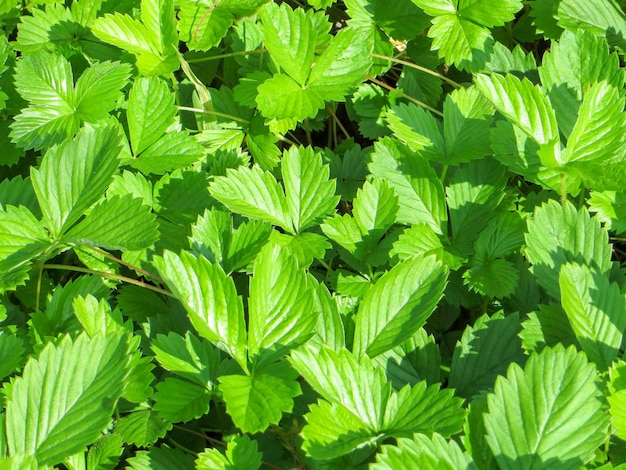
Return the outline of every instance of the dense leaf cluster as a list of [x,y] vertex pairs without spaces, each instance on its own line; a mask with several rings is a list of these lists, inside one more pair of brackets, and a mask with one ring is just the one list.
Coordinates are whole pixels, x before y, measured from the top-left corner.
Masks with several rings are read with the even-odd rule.
[[96,470],[309,468],[314,469],[626,469],[626,272],[620,264],[626,221],[626,123],[623,57],[626,52],[626,13],[616,0],[320,0],[275,2],[267,0],[0,0],[0,381],[0,469]]

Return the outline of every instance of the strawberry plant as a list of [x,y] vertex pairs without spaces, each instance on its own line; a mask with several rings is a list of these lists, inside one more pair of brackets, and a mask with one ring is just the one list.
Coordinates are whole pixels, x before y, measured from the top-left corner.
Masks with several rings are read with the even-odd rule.
[[624,269],[626,220],[625,2],[614,0],[293,0],[85,0],[20,2],[0,1],[0,365],[0,470],[223,469],[604,469],[626,468],[626,273]]

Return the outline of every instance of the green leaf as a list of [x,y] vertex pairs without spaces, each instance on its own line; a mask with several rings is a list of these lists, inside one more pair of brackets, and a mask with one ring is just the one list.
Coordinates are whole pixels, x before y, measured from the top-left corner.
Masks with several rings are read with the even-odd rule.
[[[358,357],[345,349],[336,352],[323,345],[318,351],[311,348],[300,348],[291,352],[291,363],[316,392],[329,402],[339,405],[352,415],[352,419],[341,412],[337,419],[359,423],[354,429],[355,433],[363,425],[371,432],[382,429],[383,420],[386,408],[391,395],[391,384],[387,381],[382,368],[375,368],[370,359],[365,355]],[[303,433],[307,441],[305,426]]]
[[151,446],[149,451],[138,451],[135,456],[128,459],[129,468],[133,470],[168,470],[172,468],[176,468],[182,470],[195,470],[194,460],[193,456],[178,449],[170,448],[165,445],[160,446]]
[[216,372],[220,361],[219,351],[213,348],[207,341],[199,339],[188,331],[183,337],[174,332],[169,332],[167,336],[160,334],[152,342],[151,347],[156,359],[163,368],[179,376],[192,381],[206,388],[212,388],[215,383]]
[[144,205],[142,199],[129,195],[125,197],[111,197],[94,206],[88,215],[66,233],[65,238],[66,242],[82,245],[103,247],[110,250],[138,250],[148,247],[158,240],[158,227],[155,216],[148,206]]
[[0,207],[0,274],[0,290],[15,288],[11,281],[15,268],[25,267],[29,261],[44,251],[51,243],[49,235],[41,224],[26,207],[19,207],[7,206],[4,208]]
[[132,327],[128,328],[130,324],[124,325],[121,313],[118,309],[112,311],[110,305],[106,299],[96,299],[91,293],[84,296],[78,296],[73,299],[72,306],[75,314],[87,334],[92,338],[99,334],[106,336],[111,334],[118,335],[127,332],[132,332]]
[[248,217],[266,221],[290,231],[292,228],[289,216],[286,211],[286,203],[284,194],[281,187],[271,173],[264,172],[255,166],[251,168],[243,167],[236,170],[227,169],[227,176],[216,177],[210,186],[212,196],[232,211]]
[[433,256],[411,258],[399,263],[381,277],[368,291],[361,303],[357,314],[354,341],[354,354],[366,354],[373,357],[397,346],[411,337],[426,321],[433,311],[443,294],[447,279],[447,268]]
[[591,361],[596,363],[600,370],[606,370],[618,355],[626,325],[626,319],[623,314],[625,307],[624,297],[618,285],[609,281],[608,276],[599,274],[586,266],[573,263],[562,264],[559,274],[559,284],[561,296],[561,303],[567,315],[571,326],[581,347]]
[[50,149],[45,155],[38,169],[31,167],[31,177],[36,194],[44,216],[44,223],[54,237],[58,237],[78,220],[90,206],[94,204],[104,193],[120,163],[118,157],[121,151],[120,138],[117,128],[110,126],[105,127],[85,128],[78,133],[76,137]]
[[293,398],[301,394],[301,388],[297,381],[298,374],[290,367],[288,363],[284,361],[266,365],[264,367],[255,369],[250,375],[224,375],[219,378],[220,383],[219,388],[223,395],[227,411],[236,426],[246,433],[255,433],[266,430],[270,424],[278,424],[284,412],[291,412],[294,404]]
[[87,470],[113,470],[118,463],[120,457],[123,451],[123,443],[121,437],[117,434],[106,434],[97,439],[92,446],[90,446],[87,456]]
[[436,233],[441,234],[447,222],[447,212],[442,185],[432,168],[425,159],[414,154],[408,148],[385,136],[374,145],[374,152],[369,168],[373,176],[387,181],[395,191],[399,202],[399,209],[396,220],[398,223],[409,224],[427,223]]
[[[522,80],[511,74],[504,76],[497,74],[486,75],[479,74],[474,77],[476,85],[481,92],[494,106],[500,113],[521,129],[536,142],[541,145],[551,145],[558,143],[559,133],[555,114],[548,97],[546,97],[540,88],[525,78]],[[551,166],[548,162],[541,160],[545,166]]]
[[75,106],[77,114],[82,120],[94,123],[107,117],[108,113],[116,108],[117,102],[122,96],[121,90],[127,83],[131,70],[129,65],[116,62],[101,62],[86,69],[76,82],[75,95]]
[[383,438],[383,434],[376,436],[373,431],[356,416],[340,404],[321,401],[309,406],[309,411],[305,416],[308,424],[300,431],[303,439],[302,448],[312,458],[323,460],[336,459],[357,449],[371,447]]
[[376,457],[376,463],[370,466],[371,470],[391,470],[414,467],[426,470],[456,470],[462,468],[466,470],[475,470],[479,468],[473,461],[471,457],[462,451],[458,444],[453,440],[447,442],[441,434],[434,433],[430,438],[423,434],[415,434],[412,439],[406,438],[399,438],[396,445],[384,445]]
[[489,102],[475,87],[458,89],[449,94],[444,102],[443,110],[444,114],[443,129],[445,144],[445,164],[454,165],[472,160],[481,158],[490,153],[490,145],[489,130],[492,120],[493,109]]
[[61,142],[67,137],[72,135],[78,130],[80,121],[75,111],[76,103],[71,65],[62,55],[41,52],[36,54],[30,54],[20,60],[15,71],[16,88],[20,95],[29,102],[30,106],[21,110],[12,123],[10,136],[13,142],[25,149],[33,148],[39,150]]
[[407,145],[412,150],[418,153],[425,158],[430,160],[441,161],[445,161],[445,145],[440,126],[440,124],[434,116],[423,108],[412,103],[405,104],[404,103],[392,107],[390,111],[386,114],[386,119],[390,128],[396,137]]
[[559,128],[565,137],[569,136],[576,120],[577,112],[585,90],[596,82],[607,80],[609,84],[621,89],[624,82],[624,74],[619,65],[619,59],[617,53],[609,54],[609,48],[605,39],[595,37],[591,32],[579,30],[575,33],[567,31],[563,32],[559,41],[553,41],[550,50],[543,58],[542,65],[539,69],[541,80],[549,96],[555,111]]
[[452,232],[452,241],[455,247],[463,253],[470,252],[472,244],[479,233],[497,213],[497,209],[504,196],[504,189],[506,185],[506,177],[503,167],[493,160],[486,159],[472,161],[460,167],[455,173],[449,185],[446,189],[449,215]]
[[500,299],[508,297],[514,293],[519,281],[519,273],[513,263],[507,260],[499,258],[493,259],[484,259],[476,257],[471,260],[468,270],[463,275],[466,284],[474,291],[486,296]]
[[357,192],[357,196],[353,201],[353,215],[364,236],[368,234],[374,240],[378,241],[389,228],[394,224],[399,207],[398,204],[398,199],[395,193],[388,183],[384,180],[375,179],[371,182],[367,181]]
[[591,194],[587,201],[590,211],[595,213],[595,217],[609,230],[613,231],[618,234],[620,234],[626,231],[626,194],[622,191],[591,191]]
[[270,2],[266,7],[261,10],[260,18],[262,22],[264,44],[273,60],[282,69],[298,83],[304,85],[309,75],[314,58],[317,36],[317,32],[311,15],[306,14],[304,9],[300,8],[294,10],[286,4],[277,5]]
[[147,409],[147,410],[134,411],[119,419],[115,428],[115,432],[119,434],[125,443],[132,444],[142,447],[153,444],[159,439],[165,436],[168,430],[171,429],[172,425],[160,418],[155,411]]
[[25,351],[24,342],[21,338],[3,331],[0,335],[0,380],[2,380],[15,372],[18,368],[22,366],[25,361],[24,355]]
[[596,219],[591,219],[586,209],[577,210],[569,201],[563,206],[554,201],[550,201],[536,209],[533,218],[528,220],[528,232],[526,236],[526,255],[532,266],[532,270],[539,284],[555,299],[560,299],[559,274],[561,267],[568,262],[574,262],[586,265],[595,270],[600,274],[608,274],[611,268],[611,246],[608,242],[608,235]]
[[290,129],[295,128],[297,122],[305,119],[314,117],[320,109],[324,108],[324,98],[316,89],[304,88],[289,76],[278,73],[271,78],[263,82],[258,88],[258,94],[256,98],[257,109],[267,118],[271,118],[279,120],[285,120],[285,128]]
[[514,363],[523,364],[525,360],[520,339],[518,335],[520,329],[519,314],[511,314],[505,317],[501,313],[497,313],[490,317],[484,315],[478,318],[473,325],[466,328],[461,339],[455,347],[450,371],[449,386],[456,389],[456,395],[469,399],[483,392],[491,390],[497,377],[505,373],[510,364]]
[[174,101],[174,96],[165,82],[157,77],[140,77],[134,83],[129,95],[127,117],[131,145],[134,154],[138,155],[159,139],[165,132],[169,126],[173,124],[177,111]]
[[566,349],[559,345],[553,349],[547,347],[539,354],[531,354],[524,369],[515,364],[511,365],[506,377],[500,377],[496,382],[494,393],[488,396],[489,413],[485,415],[486,438],[500,467],[504,469],[523,469],[538,466],[575,470],[592,460],[598,447],[604,442],[608,435],[609,418],[606,403],[595,367],[587,362],[584,354],[576,352],[573,347]]
[[99,17],[91,24],[91,31],[101,40],[125,50],[136,56],[136,65],[140,73],[147,76],[156,75],[166,75],[177,70],[180,66],[174,46],[177,46],[177,38],[172,29],[175,21],[173,0],[142,0],[141,5],[141,21],[135,19],[128,15],[117,12]]
[[236,435],[233,439],[228,442],[225,455],[216,449],[208,449],[197,456],[196,465],[197,470],[257,470],[262,464],[262,454],[258,449],[258,445],[256,441],[252,440],[246,435]]
[[581,29],[590,31],[597,36],[606,37],[610,45],[619,47],[623,50],[626,50],[626,42],[624,39],[624,31],[626,31],[626,17],[617,3],[611,0],[590,0],[586,1],[578,0],[561,0],[558,4],[557,19],[558,17],[558,26],[574,32]]
[[458,433],[462,427],[466,413],[463,407],[463,400],[453,396],[453,390],[449,389],[439,390],[440,384],[428,386],[426,381],[421,381],[412,387],[407,385],[392,395],[386,411],[384,427],[394,437],[408,437],[414,432],[420,432],[426,434],[437,432],[447,437]]
[[15,455],[23,452],[34,455],[40,464],[54,465],[93,442],[110,422],[116,402],[122,393],[133,355],[126,335],[89,338],[82,334],[74,342],[67,336],[56,346],[50,343],[43,349],[38,358],[29,360],[24,369],[22,376],[13,383],[12,395],[7,404],[7,438],[10,454]]
[[319,313],[313,309],[315,283],[305,272],[297,266],[296,261],[287,250],[276,244],[269,244],[264,247],[256,258],[250,283],[248,353],[251,360],[256,361],[262,359],[268,361],[269,357],[282,356],[288,349],[303,343],[312,335]]
[[330,43],[322,54],[316,58],[309,78],[308,85],[312,91],[316,91],[327,101],[336,101],[343,102],[346,96],[351,93],[358,84],[364,81],[363,75],[367,72],[371,65],[372,61],[370,57],[371,49],[371,41],[358,29],[347,28],[342,30],[331,39]]
[[578,118],[569,137],[565,153],[563,157],[563,165],[576,170],[587,184],[599,190],[608,189],[618,190],[623,188],[622,182],[626,181],[626,174],[621,168],[626,157],[626,153],[622,149],[624,142],[623,132],[626,128],[626,119],[623,114],[624,100],[619,89],[603,81],[592,85],[587,89],[579,110]]
[[164,381],[157,384],[157,391],[153,396],[154,402],[154,408],[162,418],[173,423],[190,421],[199,418],[209,412],[209,407],[211,395],[210,391],[205,387],[200,386],[194,383],[172,377],[167,377]]
[[314,225],[321,219],[331,214],[339,201],[339,196],[335,196],[335,182],[329,179],[329,172],[328,165],[323,165],[320,156],[309,147],[294,147],[286,151],[282,159],[281,168],[285,189],[286,212],[290,216],[294,232],[298,233]]
[[143,173],[152,173],[161,174],[192,165],[206,155],[202,146],[194,137],[189,135],[187,131],[183,130],[178,132],[170,132],[165,134],[140,154],[139,157],[130,162],[131,166],[137,169]]
[[162,257],[155,257],[153,263],[170,289],[183,304],[196,331],[215,345],[232,356],[245,370],[246,364],[246,333],[243,306],[241,298],[237,293],[233,279],[227,276],[219,265],[212,264],[202,256],[197,258],[185,251],[178,255],[166,250]]
[[611,423],[616,429],[615,434],[621,439],[626,439],[626,363],[622,360],[618,360],[609,370],[609,381],[608,385],[610,393],[607,398],[610,406],[609,410],[611,415]]

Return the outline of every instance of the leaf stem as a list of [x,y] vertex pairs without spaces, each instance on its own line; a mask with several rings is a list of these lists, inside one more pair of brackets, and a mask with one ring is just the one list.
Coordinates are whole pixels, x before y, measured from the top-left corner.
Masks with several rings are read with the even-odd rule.
[[43,263],[42,263],[39,268],[36,289],[36,300],[35,311],[39,311],[40,303],[41,287],[43,271]]
[[128,267],[130,269],[138,272],[145,276],[149,277],[157,281],[163,285],[166,285],[165,280],[139,267],[125,261],[107,252],[96,247],[87,247],[97,253],[116,262],[121,265]]
[[186,61],[191,64],[195,63],[199,63],[222,59],[240,55],[244,55],[261,54],[265,52],[265,49],[261,48],[256,50],[248,51],[238,51],[222,54],[192,59]]
[[412,62],[407,61],[393,57],[375,53],[369,53],[373,57],[378,58],[386,60],[410,67],[436,77],[449,84],[455,88],[463,88],[460,84],[440,73],[428,68],[419,65]]
[[351,137],[341,122],[336,115],[336,114],[328,104],[326,104],[326,108],[331,115],[334,121],[338,126],[346,138],[348,139]]
[[172,297],[175,297],[173,293],[164,289],[124,276],[75,266],[56,264],[44,264],[41,269],[49,269],[64,270],[84,273],[98,275],[109,278],[118,280],[154,291],[161,294]]
[[222,117],[247,124],[250,122],[250,121],[240,117],[216,111],[211,111],[199,108],[190,107],[184,106],[178,106],[178,109],[182,111],[187,111],[206,114],[219,116]]
[[443,117],[443,113],[421,101],[416,99],[409,95],[369,75],[365,74],[363,75],[370,81],[390,91],[398,94],[412,102],[420,106],[441,117]]

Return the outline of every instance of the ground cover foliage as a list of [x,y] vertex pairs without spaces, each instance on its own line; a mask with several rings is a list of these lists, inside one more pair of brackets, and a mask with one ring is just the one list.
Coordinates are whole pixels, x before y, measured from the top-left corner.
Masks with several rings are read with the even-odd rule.
[[275,2],[263,0],[94,0],[21,2],[2,0],[0,6],[0,265],[0,469],[342,469],[609,469],[626,467],[626,365],[624,355],[626,273],[621,265],[626,227],[626,127],[623,57],[626,50],[624,4],[610,0],[320,0]]

